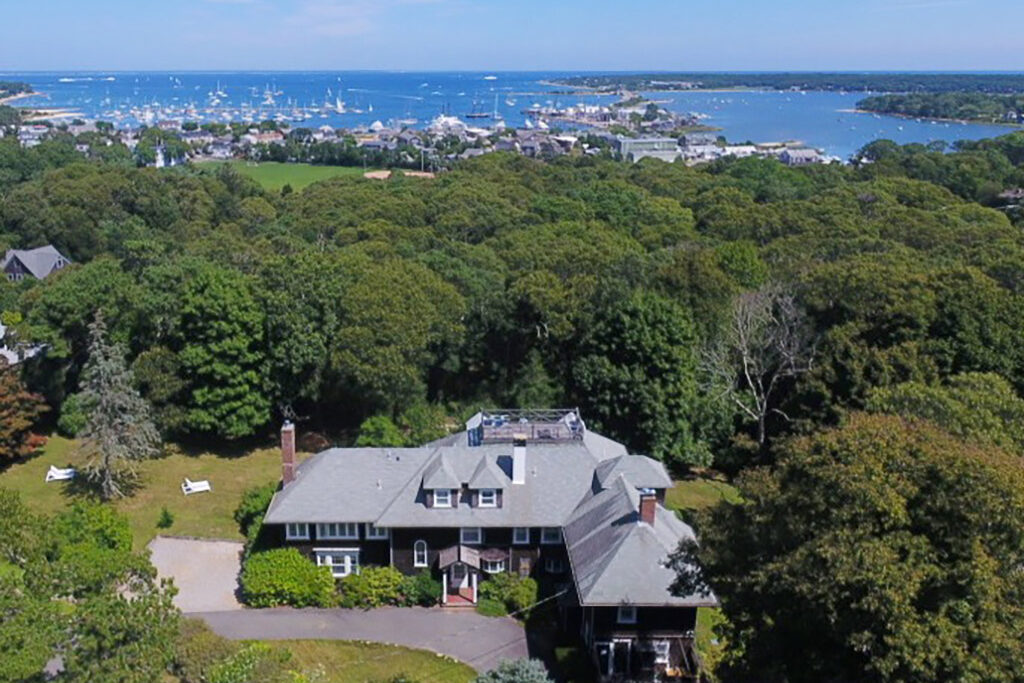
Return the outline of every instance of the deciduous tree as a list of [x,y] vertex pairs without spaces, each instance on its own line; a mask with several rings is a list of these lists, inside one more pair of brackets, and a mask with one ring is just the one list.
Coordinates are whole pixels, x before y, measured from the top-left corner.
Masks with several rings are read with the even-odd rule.
[[994,447],[962,441],[923,421],[909,421],[899,417],[854,414],[844,426],[794,440],[778,450],[775,468],[749,471],[739,481],[743,504],[722,505],[699,517],[701,548],[687,545],[676,559],[699,559],[701,571],[681,568],[678,589],[685,591],[709,583],[729,620],[725,632],[731,647],[724,670],[729,679],[767,682],[1017,680],[1024,665],[1024,574],[1024,472],[1017,457]]

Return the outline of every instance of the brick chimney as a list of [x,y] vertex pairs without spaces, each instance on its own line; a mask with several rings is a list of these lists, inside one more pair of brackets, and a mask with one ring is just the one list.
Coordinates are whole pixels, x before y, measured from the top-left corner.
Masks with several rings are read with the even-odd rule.
[[526,436],[521,434],[515,434],[513,438],[512,477],[512,484],[519,485],[525,484],[526,474]]
[[285,486],[295,479],[296,455],[295,427],[293,423],[289,421],[285,421],[281,429],[282,482]]
[[653,526],[655,522],[657,501],[656,492],[652,489],[642,489],[640,493],[639,513],[641,522]]

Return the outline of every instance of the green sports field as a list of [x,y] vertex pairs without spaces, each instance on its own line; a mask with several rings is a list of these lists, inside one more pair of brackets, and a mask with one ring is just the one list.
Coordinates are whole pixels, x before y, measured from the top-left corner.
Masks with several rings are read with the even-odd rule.
[[223,163],[231,165],[239,172],[252,178],[269,191],[279,191],[286,185],[290,185],[296,192],[315,182],[337,177],[362,177],[364,172],[363,167],[321,166],[274,162],[259,162],[232,161],[230,162],[207,162],[208,164]]

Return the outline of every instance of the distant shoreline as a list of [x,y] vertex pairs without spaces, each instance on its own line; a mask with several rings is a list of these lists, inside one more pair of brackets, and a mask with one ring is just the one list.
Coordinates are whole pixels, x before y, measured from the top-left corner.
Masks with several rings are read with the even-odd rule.
[[936,117],[917,116],[901,113],[861,109],[855,108],[853,109],[840,109],[839,112],[843,113],[868,114],[893,117],[908,120],[919,121],[933,121],[939,123],[952,123],[966,125],[985,125],[1002,126],[1010,128],[1022,128],[1022,125],[1003,121],[992,121],[972,119],[956,119]]
[[0,98],[0,105],[8,105],[12,102],[22,99],[43,94],[36,92],[27,92],[25,93],[20,93]]

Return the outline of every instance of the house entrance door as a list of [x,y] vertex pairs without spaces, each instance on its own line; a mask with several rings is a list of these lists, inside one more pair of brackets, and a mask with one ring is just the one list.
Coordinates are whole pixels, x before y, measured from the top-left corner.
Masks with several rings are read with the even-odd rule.
[[465,564],[457,562],[450,566],[450,582],[451,588],[456,590],[469,588],[470,584],[469,579],[469,573]]

